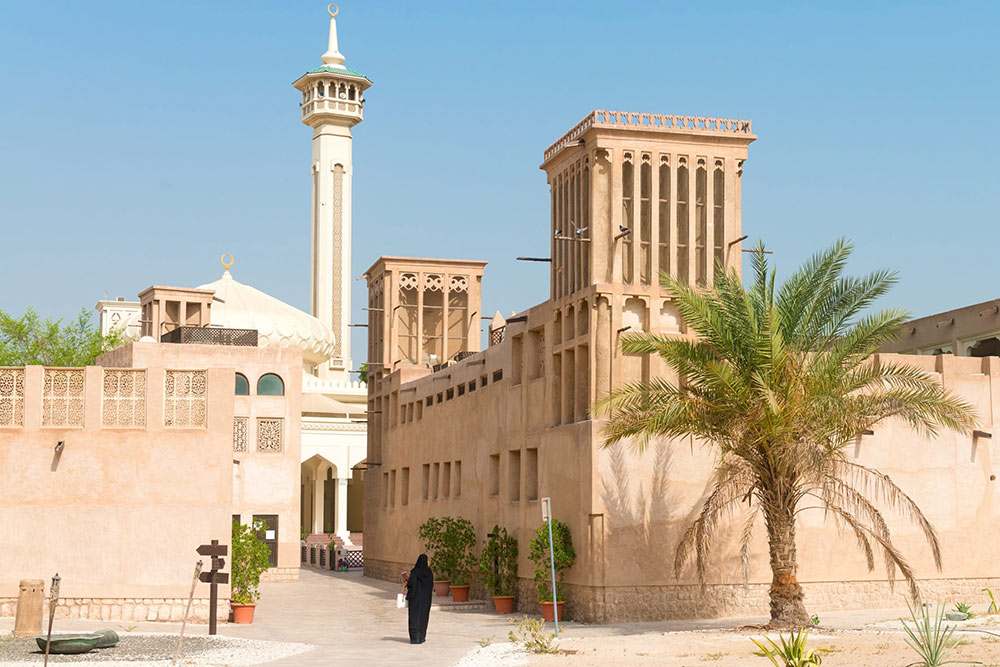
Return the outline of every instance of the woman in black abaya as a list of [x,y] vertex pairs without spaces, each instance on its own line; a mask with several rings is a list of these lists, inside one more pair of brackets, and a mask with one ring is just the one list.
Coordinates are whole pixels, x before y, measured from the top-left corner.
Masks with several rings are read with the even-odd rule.
[[433,592],[433,574],[428,565],[428,557],[422,553],[418,558],[414,567],[408,574],[404,573],[404,578],[407,590],[409,635],[411,644],[419,644],[425,641]]

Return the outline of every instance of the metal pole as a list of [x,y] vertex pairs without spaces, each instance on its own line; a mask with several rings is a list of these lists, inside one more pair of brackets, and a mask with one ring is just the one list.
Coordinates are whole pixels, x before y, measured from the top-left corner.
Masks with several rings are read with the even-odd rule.
[[186,623],[190,610],[196,585],[199,579],[203,564],[200,559],[196,565],[186,610],[182,622],[182,626],[180,632],[173,659],[172,664],[176,665],[186,625]]
[[55,609],[59,594],[60,578],[57,572],[52,580],[52,584],[50,590],[50,600],[49,619],[44,661],[44,665],[47,665],[49,657],[52,631]]
[[557,597],[555,568],[554,563],[554,553],[552,528],[551,507],[548,522],[549,541],[550,551],[550,559],[552,583],[553,610],[555,625],[555,634],[558,639],[559,633],[558,596]]

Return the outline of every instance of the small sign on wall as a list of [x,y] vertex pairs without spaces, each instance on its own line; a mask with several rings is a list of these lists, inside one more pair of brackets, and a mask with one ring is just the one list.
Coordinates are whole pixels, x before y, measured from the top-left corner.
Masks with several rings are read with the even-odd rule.
[[274,530],[266,530],[265,533],[265,540],[272,540],[276,539],[275,532]]

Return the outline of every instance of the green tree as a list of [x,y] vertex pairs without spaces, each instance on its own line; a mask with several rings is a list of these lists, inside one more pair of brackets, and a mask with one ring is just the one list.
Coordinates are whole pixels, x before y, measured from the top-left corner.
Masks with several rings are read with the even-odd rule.
[[368,376],[368,366],[367,362],[361,364],[359,368],[359,382],[367,384]]
[[86,308],[82,309],[74,320],[64,325],[61,319],[42,319],[34,309],[28,308],[22,317],[15,317],[0,310],[0,366],[44,365],[49,366],[76,367],[91,365],[97,356],[129,341],[121,330],[116,330],[104,337],[94,324],[93,319]]
[[878,500],[914,522],[922,531],[940,571],[940,547],[935,530],[915,502],[885,474],[851,460],[845,450],[862,433],[889,419],[900,420],[922,434],[935,434],[941,426],[965,432],[975,424],[971,407],[941,388],[934,378],[912,367],[883,359],[875,364],[872,355],[896,337],[908,314],[900,310],[864,312],[897,281],[895,272],[879,271],[860,278],[843,276],[852,245],[843,241],[812,258],[779,287],[761,244],[751,256],[752,283],[747,290],[738,275],[717,269],[713,288],[693,288],[663,274],[661,282],[696,338],[689,340],[641,332],[623,336],[621,348],[627,354],[658,354],[679,379],[657,378],[620,387],[598,403],[597,410],[610,417],[604,433],[607,445],[631,438],[641,452],[653,437],[698,439],[717,453],[711,489],[677,546],[674,563],[676,575],[693,554],[699,579],[704,583],[706,555],[722,514],[746,509],[740,548],[745,574],[754,522],[763,514],[773,577],[769,593],[772,627],[802,627],[810,623],[797,579],[795,523],[798,513],[808,510],[824,511],[855,538],[871,572],[878,553],[882,558],[891,584],[898,568],[915,600],[920,596],[913,570],[893,543]]

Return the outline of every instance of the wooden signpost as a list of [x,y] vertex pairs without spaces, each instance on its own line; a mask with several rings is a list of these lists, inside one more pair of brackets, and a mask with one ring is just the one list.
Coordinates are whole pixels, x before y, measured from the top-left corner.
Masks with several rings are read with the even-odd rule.
[[229,573],[219,572],[225,565],[225,560],[220,556],[226,556],[228,552],[228,546],[219,544],[219,540],[212,540],[211,544],[198,546],[197,553],[202,556],[211,557],[211,567],[210,571],[200,573],[199,580],[210,585],[209,635],[217,635],[217,618],[218,584],[229,584]]

